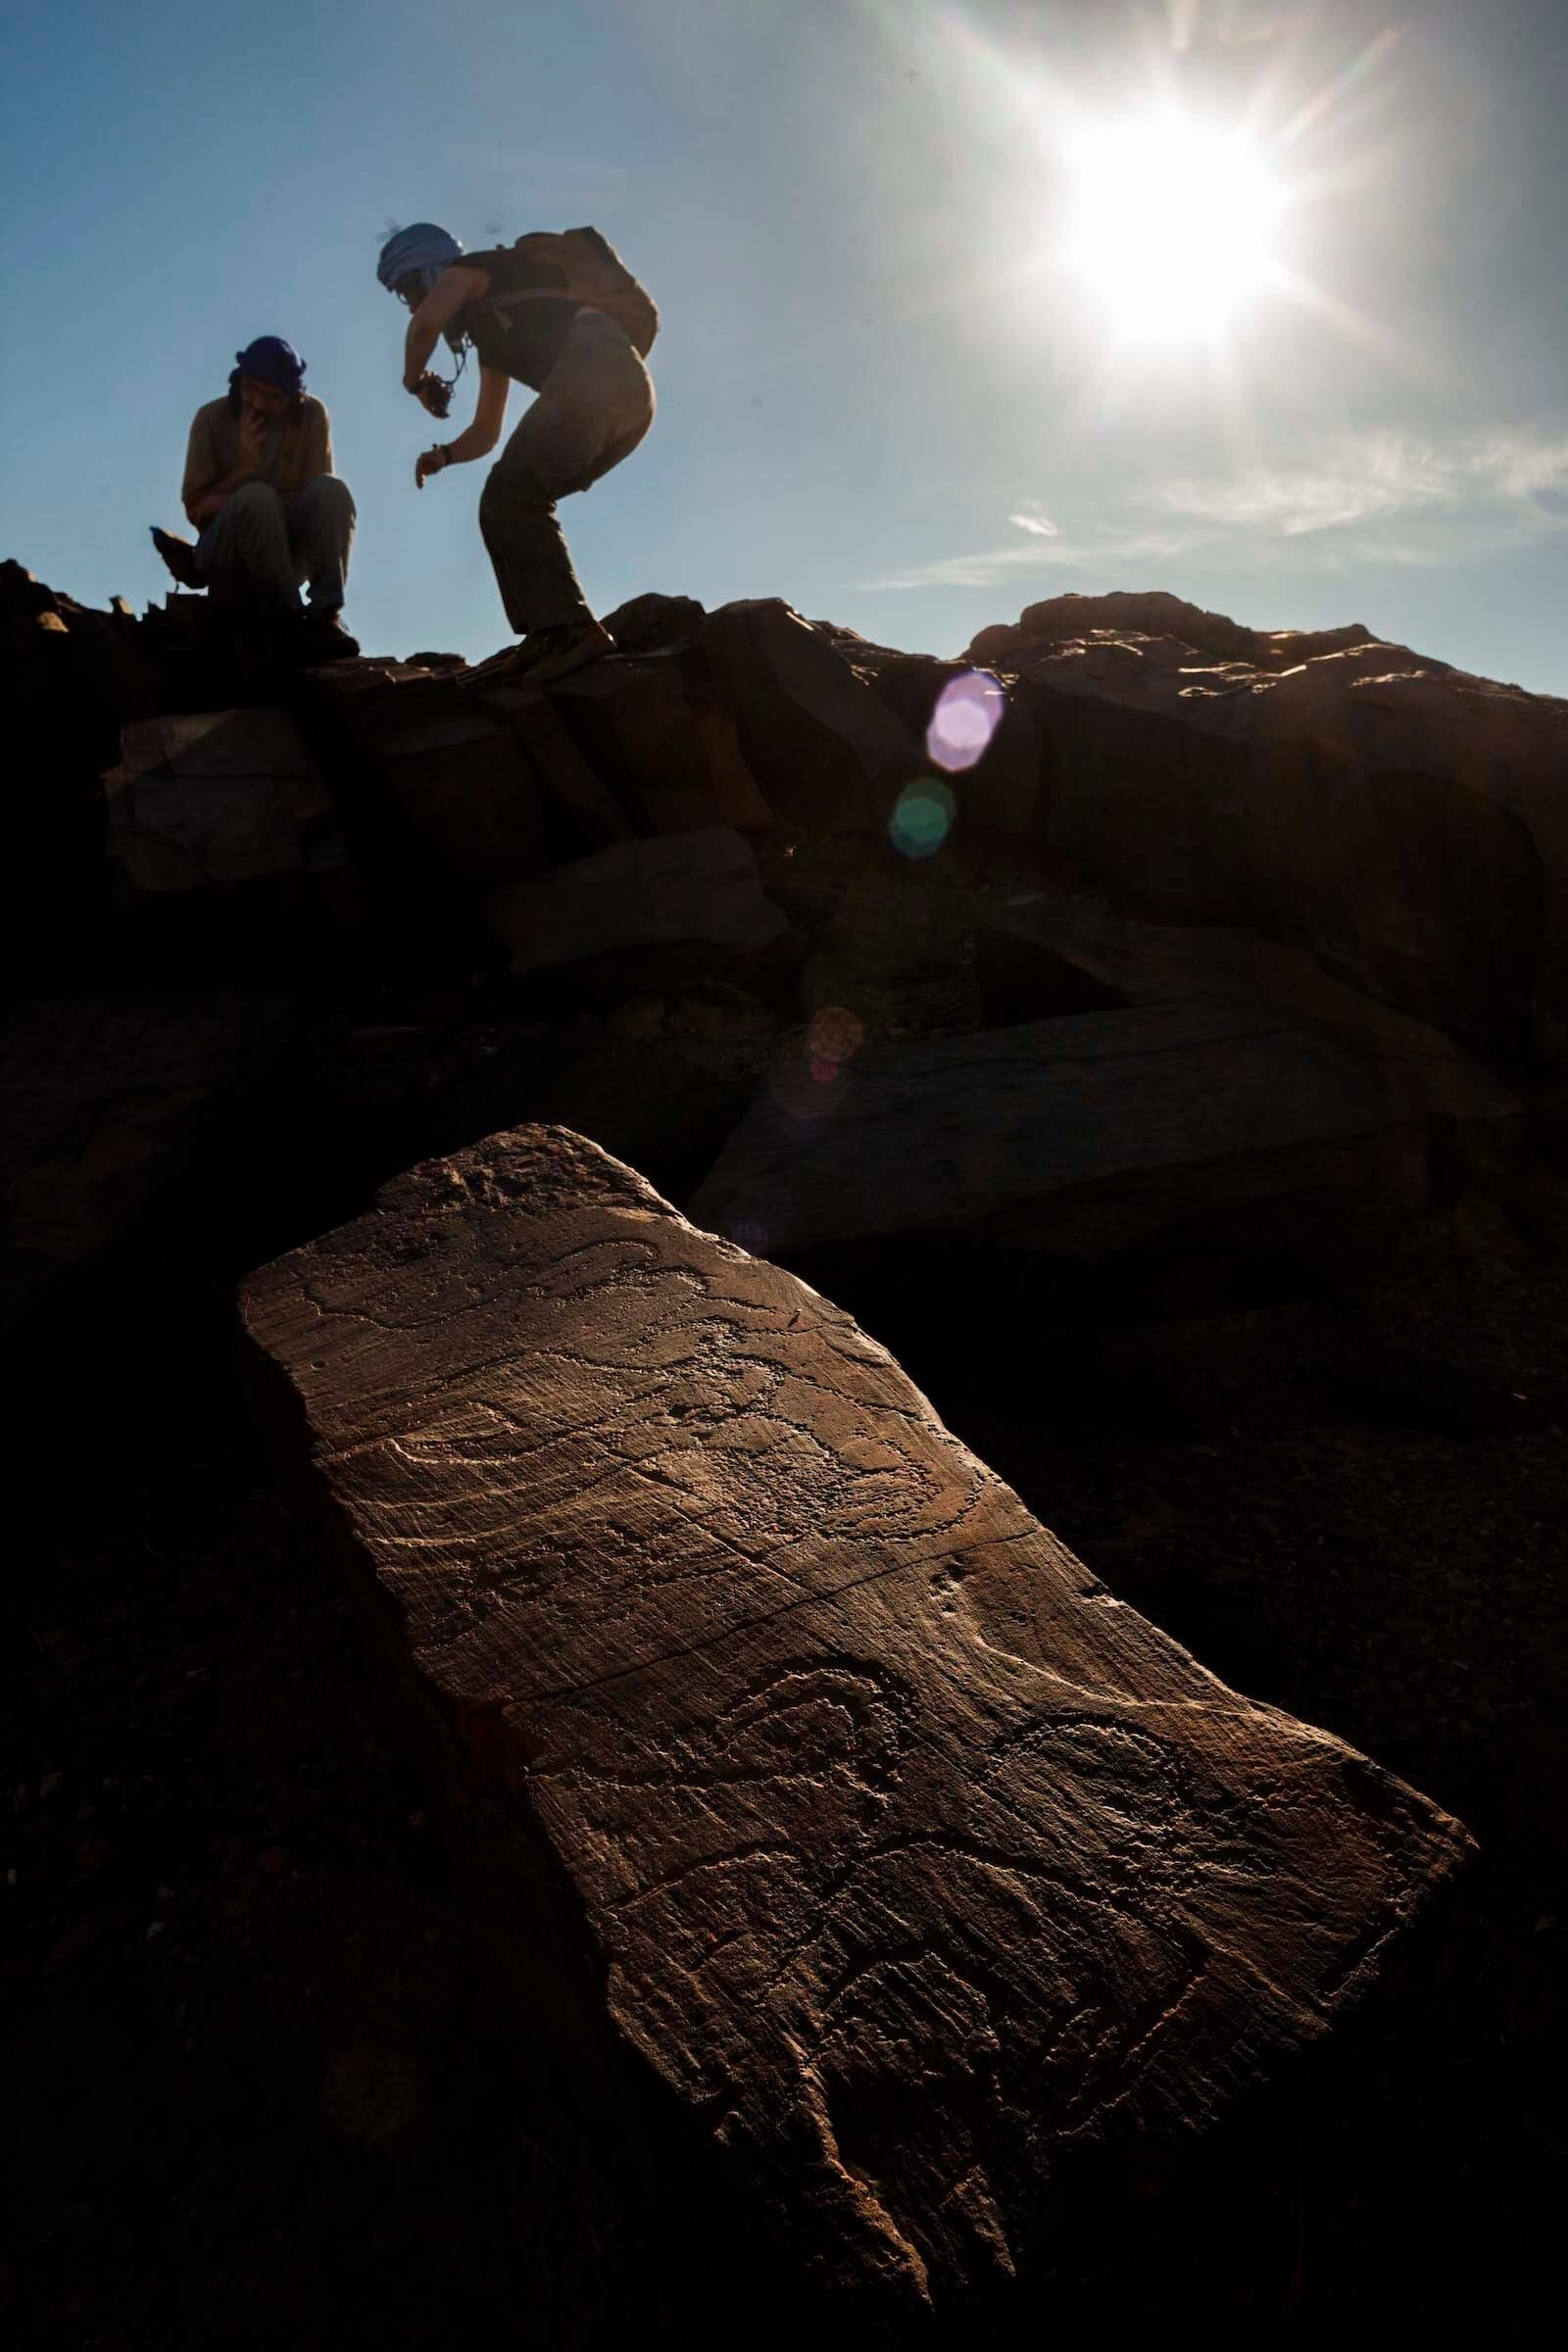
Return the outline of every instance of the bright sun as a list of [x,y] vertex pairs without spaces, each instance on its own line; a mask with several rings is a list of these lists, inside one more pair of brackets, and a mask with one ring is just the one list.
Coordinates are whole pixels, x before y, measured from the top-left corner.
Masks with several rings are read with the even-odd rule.
[[1167,114],[1088,129],[1069,148],[1070,188],[1062,257],[1123,340],[1140,343],[1193,344],[1220,339],[1278,273],[1273,242],[1285,201],[1285,188],[1248,139]]

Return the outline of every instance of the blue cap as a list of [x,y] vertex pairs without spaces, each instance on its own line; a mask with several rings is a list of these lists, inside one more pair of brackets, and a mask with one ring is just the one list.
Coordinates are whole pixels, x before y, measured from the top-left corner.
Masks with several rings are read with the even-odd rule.
[[238,374],[288,392],[298,392],[302,386],[306,370],[306,363],[293,347],[279,336],[263,336],[257,338],[236,355]]

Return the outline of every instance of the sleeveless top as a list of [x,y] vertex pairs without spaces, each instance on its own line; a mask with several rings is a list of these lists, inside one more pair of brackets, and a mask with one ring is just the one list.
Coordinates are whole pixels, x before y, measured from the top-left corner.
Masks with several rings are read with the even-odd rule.
[[[462,255],[458,266],[483,270],[489,280],[486,296],[467,304],[453,322],[470,341],[480,361],[537,391],[560,358],[571,325],[582,304],[559,290],[565,285],[565,272],[559,265],[528,259],[505,247]],[[495,297],[529,296],[496,309]]]

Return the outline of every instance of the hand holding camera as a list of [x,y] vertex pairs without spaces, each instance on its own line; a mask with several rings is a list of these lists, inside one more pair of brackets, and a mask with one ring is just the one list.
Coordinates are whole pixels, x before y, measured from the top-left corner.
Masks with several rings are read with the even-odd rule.
[[452,386],[447,380],[427,370],[420,378],[415,389],[415,395],[428,414],[439,419],[445,419],[450,413]]

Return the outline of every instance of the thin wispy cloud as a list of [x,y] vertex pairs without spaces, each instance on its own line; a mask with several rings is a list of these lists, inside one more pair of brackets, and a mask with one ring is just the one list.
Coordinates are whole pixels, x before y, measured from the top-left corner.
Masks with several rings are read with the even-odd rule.
[[861,585],[877,589],[990,586],[1028,571],[1090,570],[1187,557],[1265,568],[1287,562],[1330,573],[1367,565],[1443,567],[1524,547],[1568,529],[1568,434],[1543,427],[1516,427],[1441,440],[1391,429],[1335,438],[1293,463],[1255,465],[1227,474],[1149,480],[1126,490],[1117,513],[1080,528],[1056,522],[1037,501],[1025,501],[1005,517],[1025,539],[913,565]]
[[1311,464],[1285,468],[1256,468],[1238,476],[1168,482],[1156,492],[1162,510],[1189,519],[1289,538],[1343,529],[1395,516],[1441,521],[1490,509],[1498,522],[1510,519],[1527,536],[1555,525],[1554,498],[1568,489],[1568,437],[1524,429],[1474,436],[1446,444],[1392,431],[1341,438],[1318,453]]
[[1156,490],[1159,507],[1181,516],[1237,529],[1257,530],[1292,537],[1454,502],[1458,495],[1452,466],[1430,448],[1381,434],[1329,452],[1315,465],[1285,469],[1257,468],[1241,475],[1207,480],[1177,479]]
[[1204,534],[1129,528],[1103,531],[1088,537],[1038,536],[1021,546],[1015,543],[942,559],[858,584],[862,589],[914,589],[930,587],[986,587],[1019,573],[1051,568],[1087,569],[1110,564],[1166,561],[1183,555],[1201,543]]

